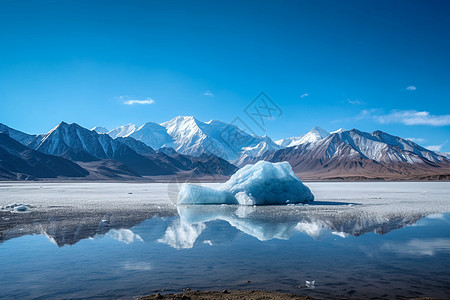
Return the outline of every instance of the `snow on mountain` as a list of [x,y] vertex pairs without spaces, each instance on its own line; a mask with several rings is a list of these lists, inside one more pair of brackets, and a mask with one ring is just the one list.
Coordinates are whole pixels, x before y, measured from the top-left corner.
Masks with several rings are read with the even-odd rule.
[[211,153],[239,165],[242,165],[262,159],[270,153],[282,151],[284,147],[300,147],[299,153],[306,156],[311,155],[325,161],[337,156],[340,160],[360,158],[372,160],[377,162],[388,163],[404,162],[412,164],[419,163],[426,161],[433,162],[441,162],[445,157],[423,148],[411,141],[390,135],[380,131],[369,133],[362,132],[355,129],[351,130],[340,129],[330,133],[319,127],[315,127],[304,135],[284,139],[273,142],[268,136],[260,137],[248,134],[234,125],[215,120],[207,122],[202,122],[191,116],[180,116],[160,124],[150,122],[143,125],[139,128],[131,124],[114,129],[109,134],[113,136],[121,136],[132,137],[156,149],[163,147],[172,147],[179,153],[198,157],[204,153]]
[[242,147],[243,151],[241,152],[241,156],[234,163],[239,166],[240,165],[245,161],[250,158],[250,159],[257,158],[262,156],[267,152],[279,150],[284,148],[284,147],[277,144],[271,139],[266,135],[261,138],[264,139],[255,146],[251,147]]
[[[316,127],[306,134],[273,142],[268,136],[260,137],[249,134],[233,125],[215,120],[202,122],[192,117],[181,116],[160,124],[150,122],[138,127],[131,124],[119,127],[104,134],[98,134],[96,130],[106,132],[105,128],[95,127],[91,131],[76,124],[61,123],[46,134],[38,135],[29,135],[0,124],[0,132],[5,132],[13,139],[30,148],[46,154],[61,156],[78,162],[90,172],[103,172],[105,177],[114,176],[120,172],[129,177],[137,176],[171,174],[178,172],[192,172],[196,174],[226,174],[233,166],[222,159],[234,162],[238,166],[263,160],[274,162],[287,161],[291,164],[295,172],[309,172],[312,178],[323,176],[330,178],[347,176],[372,178],[378,176],[385,178],[399,176],[420,176],[424,178],[437,179],[447,178],[450,165],[448,154],[436,153],[418,145],[411,140],[405,139],[380,131],[369,133],[354,129],[350,130],[340,129],[329,134],[323,129]],[[210,154],[217,155],[211,159],[205,156]]]
[[135,124],[129,124],[121,126],[120,126],[106,133],[113,138],[121,137],[125,137],[132,133],[137,129]]
[[151,122],[147,122],[147,123],[143,125],[127,135],[127,137],[131,137],[142,142],[146,144],[154,149],[158,149],[162,147],[174,147],[174,140],[167,132],[166,128],[156,123]]
[[86,129],[74,123],[73,124],[61,123],[44,135],[37,137],[35,141],[30,144],[34,149],[44,153],[61,156],[65,154],[75,155],[74,159],[79,160],[92,160],[92,158],[103,159],[109,159],[114,157],[114,153],[124,146],[122,143],[111,138],[107,135],[99,134],[97,132]]
[[424,162],[426,160],[433,162],[438,162],[443,161],[444,157],[424,148],[409,140],[405,139],[380,131],[375,131],[371,133],[364,132],[354,129],[337,133],[342,141],[354,147],[357,152],[370,159],[380,162],[388,163],[397,162],[420,163]]
[[445,157],[450,160],[450,153],[436,152],[438,154]]
[[[174,148],[178,152],[186,155],[199,156],[205,153],[212,154],[231,161],[237,159],[241,154],[243,147],[254,147],[264,139],[260,137],[251,135],[242,130],[236,126],[215,120],[204,122],[198,120],[191,116],[179,116],[169,121],[159,124],[151,122],[146,123],[139,128],[131,124],[119,127],[107,133],[113,138],[122,137],[131,137],[142,142],[155,149],[166,147]],[[273,148],[273,145],[269,147]]]
[[329,134],[328,132],[321,128],[316,126],[307,133],[298,137],[292,137],[279,140],[274,143],[278,144],[279,146],[288,147],[293,147],[299,145],[308,143],[312,143],[327,137]]
[[248,159],[241,162],[240,166],[260,160],[265,160],[273,162],[287,161],[292,165],[295,172],[308,173],[313,178],[352,176],[362,176],[367,178],[378,177],[386,177],[398,178],[398,176],[431,176],[439,176],[448,171],[450,161],[443,156],[422,147],[411,141],[379,131],[368,133],[353,129],[334,133],[323,139],[310,143],[302,144],[272,152],[268,152],[260,158]]
[[330,134],[336,133],[340,133],[344,131],[347,131],[343,128],[338,128],[340,129],[330,132]]
[[[144,148],[151,149],[149,153],[154,153],[154,150],[140,142],[135,140],[112,139],[108,134],[98,134],[97,132],[86,129],[75,123],[69,124],[62,122],[46,134],[37,137],[29,146],[34,149],[44,153],[65,157],[76,161],[89,162],[107,159],[115,160],[126,164],[134,172],[140,175],[163,175],[172,174],[177,169],[167,164],[161,163],[156,159],[149,159],[137,153],[140,152],[147,152]],[[135,150],[131,148],[135,146],[140,147]]]
[[207,122],[202,122],[191,116],[179,116],[167,122],[160,124],[167,129],[167,133],[174,139],[175,149],[181,153],[194,156],[198,156],[204,153],[209,153],[231,161],[239,157],[243,147],[255,146],[260,142],[262,138],[251,135],[242,130],[236,126],[215,120]]
[[272,139],[266,135],[262,137],[262,141],[257,144],[256,146],[252,147],[243,147],[242,155],[246,155],[256,157],[258,157],[264,154],[265,152],[278,150],[283,148],[285,148],[281,146],[272,141]]
[[[177,153],[170,157],[162,152],[156,152],[148,145],[131,137],[119,137],[114,139],[107,134],[99,134],[75,124],[68,124],[63,122],[44,135],[39,136],[30,144],[34,149],[44,153],[64,157],[78,162],[85,167],[92,169],[96,172],[106,172],[112,176],[116,171],[120,174],[139,176],[170,175],[180,172],[194,172],[198,176],[221,175],[228,175],[235,171],[236,167],[224,160],[210,155],[206,157],[190,157]],[[124,164],[117,164],[119,162]]]
[[106,128],[101,126],[97,126],[93,128],[92,127],[91,131],[94,131],[100,134],[105,134],[109,132],[110,131]]
[[0,133],[3,132],[7,133],[10,137],[24,145],[28,145],[36,136],[37,135],[31,135],[9,127],[1,123],[0,124]]

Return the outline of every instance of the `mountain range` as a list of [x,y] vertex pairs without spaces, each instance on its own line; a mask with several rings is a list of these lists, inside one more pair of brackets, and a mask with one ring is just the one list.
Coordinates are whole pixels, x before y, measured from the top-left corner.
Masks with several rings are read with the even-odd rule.
[[62,122],[46,134],[32,135],[14,129],[0,123],[0,179],[7,180],[69,179],[86,180],[170,180],[175,176],[193,180],[224,180],[242,166],[262,160],[275,162],[288,161],[300,178],[312,180],[325,179],[352,180],[450,180],[450,161],[446,155],[429,150],[409,140],[380,131],[369,133],[355,129],[349,130],[340,129],[330,133],[319,127],[315,127],[306,134],[274,141],[268,136],[257,136],[246,132],[235,125],[216,120],[202,122],[191,116],[180,116],[160,124],[149,122],[139,126],[129,124],[110,130],[103,127],[95,127],[90,130],[79,125]]

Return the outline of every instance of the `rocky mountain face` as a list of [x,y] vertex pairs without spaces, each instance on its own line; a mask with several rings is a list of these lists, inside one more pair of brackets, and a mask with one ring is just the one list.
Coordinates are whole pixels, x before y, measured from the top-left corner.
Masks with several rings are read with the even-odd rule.
[[353,129],[351,130],[342,130],[331,134],[324,138],[275,151],[267,152],[262,156],[257,158],[249,158],[241,162],[241,166],[261,159],[275,162],[288,160],[296,173],[302,174],[302,178],[319,179],[347,179],[351,178],[358,179],[370,179],[423,178],[433,179],[434,176],[450,176],[450,161],[445,157],[422,147],[409,140],[398,137],[379,131],[368,133]]
[[[142,142],[130,137],[118,137],[114,139],[107,134],[99,134],[94,130],[89,130],[76,124],[69,124],[62,122],[46,134],[32,137],[26,147],[11,138],[9,138],[24,148],[20,151],[28,150],[38,155],[59,158],[61,163],[69,163],[77,167],[87,180],[110,179],[118,180],[154,176],[188,176],[184,173],[193,174],[200,177],[205,177],[219,175],[227,176],[233,173],[236,167],[224,160],[213,157],[206,159],[199,157],[194,157],[178,154],[171,157],[163,153],[156,151]],[[21,164],[9,156],[4,160],[9,163],[4,165],[5,174],[23,173],[25,179],[31,179],[53,177],[72,177],[80,175],[65,172],[61,169],[56,169],[56,175],[52,176],[42,173],[37,173],[33,170],[16,168]],[[25,136],[13,131],[9,131],[20,137]],[[12,175],[5,176],[5,178],[14,179]],[[6,147],[6,142],[2,148]]]
[[56,178],[60,176],[65,177],[86,177],[89,172],[70,160],[65,159],[61,157],[45,154],[26,147],[11,137],[5,131],[0,134],[0,180],[33,180],[39,178]]
[[24,145],[28,145],[31,141],[35,139],[36,135],[32,135],[16,130],[5,125],[1,123],[0,124],[0,133],[6,133],[12,138]]
[[303,179],[450,179],[450,162],[447,156],[427,149],[409,140],[380,131],[369,133],[355,129],[347,130],[342,129],[329,133],[319,127],[315,127],[304,135],[282,139],[275,142],[267,136],[262,137],[249,134],[236,126],[215,120],[203,122],[191,117],[181,116],[160,124],[149,122],[139,127],[132,124],[121,126],[110,131],[103,127],[95,127],[89,130],[76,124],[61,123],[46,134],[30,135],[0,124],[0,131],[29,149],[45,154],[64,158],[69,161],[74,162],[87,172],[89,179],[130,179],[149,176],[173,176],[182,174],[187,177],[228,176],[244,165],[262,160],[275,162],[288,161],[296,172]]

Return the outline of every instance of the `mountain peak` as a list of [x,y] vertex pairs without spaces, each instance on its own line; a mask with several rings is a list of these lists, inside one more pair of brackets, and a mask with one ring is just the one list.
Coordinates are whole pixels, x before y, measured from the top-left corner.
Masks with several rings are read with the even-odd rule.
[[102,126],[96,126],[91,129],[90,130],[90,131],[94,131],[100,134],[104,134],[108,133],[109,130],[106,128]]
[[192,116],[178,116],[176,117],[169,121],[169,122],[172,121],[197,121],[197,119]]
[[342,132],[347,131],[347,130],[343,128],[338,128],[340,129],[330,132],[330,134],[335,134],[336,133],[337,134]]
[[297,137],[292,137],[279,140],[275,143],[281,146],[288,147],[292,147],[297,146],[303,144],[312,143],[320,140],[330,135],[327,131],[320,127],[316,126],[313,128],[307,133]]
[[329,135],[329,132],[318,126],[316,126],[309,131],[312,132],[318,133],[321,138],[323,138]]
[[188,131],[195,132],[200,130],[199,125],[201,122],[196,119],[192,116],[177,116],[169,121],[159,124],[162,126],[166,128],[169,135],[171,135],[181,130],[182,131]]
[[136,125],[129,123],[129,124],[121,126],[118,127],[108,132],[108,135],[112,137],[112,138],[123,137],[129,136],[129,135],[135,131],[136,131],[137,127]]

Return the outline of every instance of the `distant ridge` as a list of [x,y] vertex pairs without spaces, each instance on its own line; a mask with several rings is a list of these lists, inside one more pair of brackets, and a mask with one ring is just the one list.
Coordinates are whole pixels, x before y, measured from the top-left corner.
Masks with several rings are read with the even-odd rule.
[[245,159],[240,166],[260,160],[265,160],[274,162],[283,161],[289,161],[295,172],[307,179],[369,180],[374,179],[380,180],[415,179],[450,179],[450,161],[445,157],[420,146],[409,140],[394,136],[381,131],[376,131],[368,133],[354,129],[350,130],[340,130],[322,139],[275,151],[265,153],[262,157]]
[[[275,162],[282,161],[289,161],[294,170],[302,179],[319,180],[450,180],[450,162],[447,155],[429,150],[409,140],[380,131],[369,133],[354,129],[348,130],[340,129],[330,133],[319,127],[314,127],[306,134],[274,141],[268,136],[262,137],[250,134],[231,124],[216,120],[205,122],[200,121],[191,116],[180,116],[160,124],[148,122],[139,127],[133,124],[124,125],[109,131],[103,127],[95,127],[90,130],[75,123],[69,124],[62,122],[46,134],[29,135],[0,123],[0,131],[12,138],[28,149],[49,155],[61,157],[76,164],[90,175],[82,177],[91,180],[129,180],[161,177],[180,176],[187,178],[226,177],[232,175],[239,167],[262,160]],[[3,171],[7,173],[15,168],[14,163],[5,165]],[[30,174],[29,178],[39,178]],[[65,177],[59,173],[58,178]]]
[[73,178],[86,177],[89,172],[73,162],[64,158],[45,154],[28,148],[9,136],[5,131],[0,134],[0,180],[34,180],[38,178],[56,178],[60,176]]

